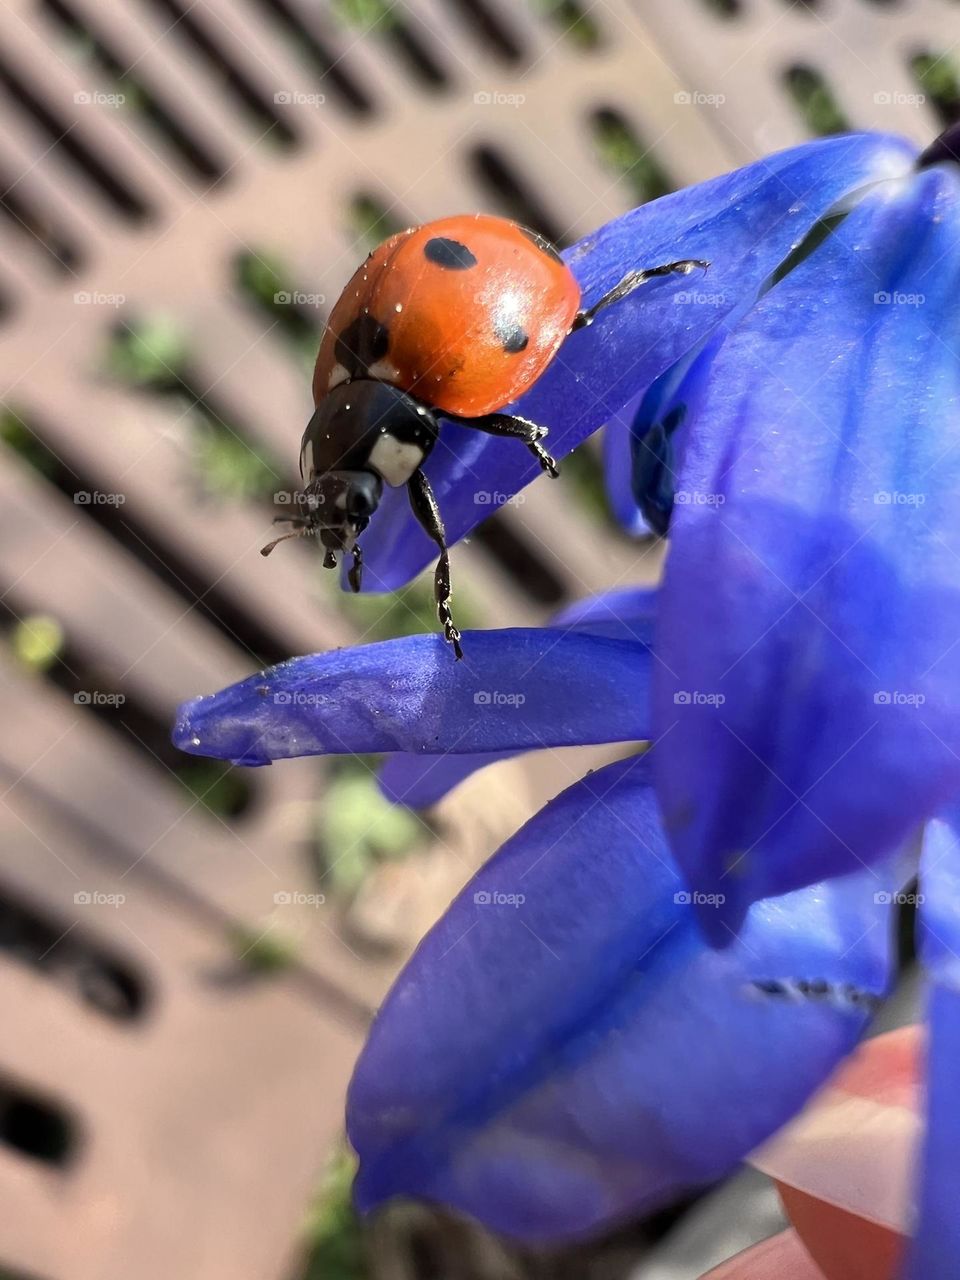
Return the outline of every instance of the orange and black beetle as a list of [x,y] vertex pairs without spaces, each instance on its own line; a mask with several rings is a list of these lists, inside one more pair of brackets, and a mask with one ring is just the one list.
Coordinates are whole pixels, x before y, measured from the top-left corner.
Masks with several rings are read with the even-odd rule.
[[333,310],[317,358],[313,381],[315,411],[302,438],[300,466],[304,486],[292,536],[320,534],[327,566],[335,567],[338,552],[351,553],[350,586],[360,590],[363,561],[358,540],[380,502],[383,486],[407,486],[414,514],[441,551],[435,575],[436,605],[445,636],[461,658],[460,635],[450,613],[450,567],[443,520],[422,466],[437,441],[441,416],[469,428],[522,441],[550,475],[557,475],[556,464],[541,443],[548,428],[498,411],[527,391],[552,361],[567,336],[651,278],[707,266],[700,260],[684,260],[630,273],[589,308],[582,308],[579,284],[553,245],[540,235],[509,220],[480,214],[453,216],[395,234],[371,254],[351,279]]

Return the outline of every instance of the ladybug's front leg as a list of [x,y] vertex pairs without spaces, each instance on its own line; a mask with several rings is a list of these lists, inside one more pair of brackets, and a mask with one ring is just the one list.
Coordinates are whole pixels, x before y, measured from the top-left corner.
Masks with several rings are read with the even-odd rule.
[[461,425],[482,431],[489,434],[522,440],[538,460],[543,470],[554,478],[559,477],[559,470],[556,462],[540,443],[541,439],[548,434],[548,429],[527,419],[514,415],[498,413],[492,413],[472,418],[453,417],[450,419]]
[[444,632],[445,639],[452,644],[457,661],[463,658],[463,651],[460,644],[461,634],[454,624],[449,604],[451,596],[450,563],[443,520],[434,493],[424,473],[418,469],[409,480],[407,487],[412,509],[421,526],[440,549],[440,555],[435,572],[435,598],[438,616]]
[[355,593],[360,593],[362,585],[363,565],[362,552],[359,543],[355,543],[352,549],[352,563],[347,575],[350,588]]
[[571,328],[571,332],[589,326],[600,311],[608,306],[621,300],[651,279],[674,274],[686,275],[697,269],[707,270],[709,263],[703,260],[680,260],[651,268],[632,271],[622,278],[620,282],[589,307],[581,310],[575,315]]

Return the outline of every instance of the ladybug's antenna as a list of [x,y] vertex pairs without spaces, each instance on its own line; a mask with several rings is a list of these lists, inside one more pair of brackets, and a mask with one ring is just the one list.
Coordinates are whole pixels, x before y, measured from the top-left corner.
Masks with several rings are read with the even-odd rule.
[[[286,540],[302,537],[311,536],[326,528],[335,528],[335,525],[323,525],[315,523],[301,516],[279,516],[274,518],[274,523],[289,523],[297,526],[294,530],[279,537],[262,548],[260,554],[265,557],[269,555],[278,544]],[[332,552],[328,550],[324,558],[324,568],[336,567],[337,562]]]
[[269,555],[279,543],[291,539],[308,536],[314,531],[305,526],[285,534],[274,540],[262,548],[260,554],[265,557]]

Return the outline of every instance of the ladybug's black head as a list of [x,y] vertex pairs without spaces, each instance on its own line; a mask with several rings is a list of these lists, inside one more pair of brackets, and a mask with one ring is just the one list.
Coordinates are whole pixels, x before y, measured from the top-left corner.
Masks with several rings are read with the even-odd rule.
[[351,551],[379,504],[384,485],[379,475],[369,469],[331,471],[316,477],[295,498],[298,514],[277,518],[296,526],[295,530],[261,549],[265,556],[285,537],[318,535],[327,553],[324,562],[331,566],[336,563],[334,553]]
[[368,470],[378,474],[385,484],[395,488],[407,483],[432,450],[439,431],[436,415],[432,409],[416,397],[389,383],[369,377],[341,383],[329,390],[317,406],[302,438],[300,464],[302,477],[307,486],[327,475],[341,471]]
[[332,551],[350,550],[359,535],[367,526],[381,499],[383,488],[382,479],[372,471],[366,469],[354,471],[332,471],[311,481],[302,495],[302,503],[309,507],[310,517],[324,547]]
[[[332,387],[316,407],[301,441],[300,469],[305,488],[295,497],[299,514],[288,518],[297,528],[290,536],[318,535],[326,551],[325,564],[335,565],[335,552],[351,552],[379,504],[384,484],[397,488],[409,482],[432,450],[440,431],[436,416],[429,406],[394,385],[371,378],[361,378]],[[268,555],[277,542],[262,550]]]

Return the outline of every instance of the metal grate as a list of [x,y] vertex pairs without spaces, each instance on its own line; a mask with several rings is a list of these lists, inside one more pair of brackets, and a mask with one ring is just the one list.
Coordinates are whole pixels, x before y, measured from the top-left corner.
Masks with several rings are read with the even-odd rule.
[[[256,772],[189,774],[167,747],[167,724],[179,699],[244,675],[257,663],[417,625],[423,585],[374,604],[338,595],[306,547],[261,560],[273,491],[287,489],[309,400],[307,366],[324,316],[359,257],[390,227],[471,208],[514,214],[566,243],[638,202],[840,123],[897,129],[925,141],[955,107],[943,54],[960,36],[960,9],[949,0],[808,0],[548,0],[524,6],[503,0],[342,0],[8,0],[0,17],[0,338],[4,351],[0,464],[0,671],[5,689],[0,937],[0,1269],[44,1280],[192,1277],[264,1280],[287,1273],[314,1174],[339,1127],[343,1088],[367,1018],[408,946],[468,873],[516,823],[582,770],[582,753],[501,765],[448,801],[409,862],[373,877],[354,902],[316,904],[316,818],[329,770],[314,760]],[[465,612],[482,625],[529,622],[563,599],[657,573],[657,549],[628,541],[596,514],[594,454],[588,450],[555,488],[540,481],[454,554]],[[283,937],[296,942],[295,961],[269,980],[251,975],[251,956],[264,968]],[[20,658],[48,636],[51,653],[31,669]]]

